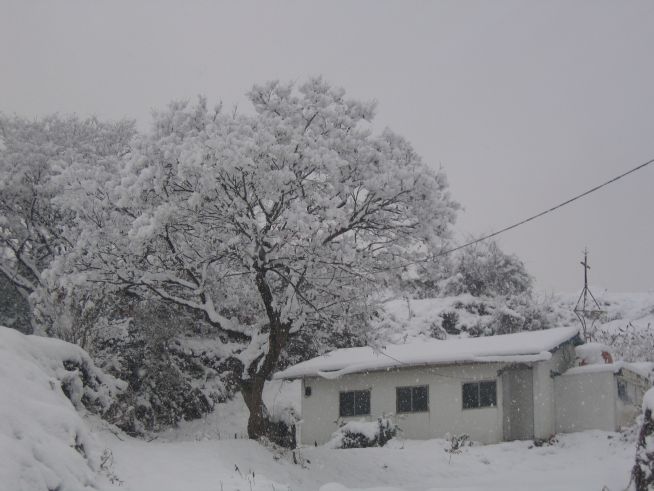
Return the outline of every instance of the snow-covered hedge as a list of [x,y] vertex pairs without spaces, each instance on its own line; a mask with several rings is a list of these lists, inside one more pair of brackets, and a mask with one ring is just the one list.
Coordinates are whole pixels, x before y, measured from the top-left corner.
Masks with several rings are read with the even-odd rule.
[[0,488],[15,491],[76,490],[94,486],[102,452],[76,408],[101,413],[109,407],[114,395],[123,386],[119,381],[101,372],[93,363],[86,352],[77,346],[55,339],[24,335],[13,329],[0,326],[0,392],[1,396],[0,417]]
[[383,446],[397,434],[397,426],[388,418],[381,417],[374,421],[351,421],[344,424],[333,434],[328,444],[330,448],[361,448]]

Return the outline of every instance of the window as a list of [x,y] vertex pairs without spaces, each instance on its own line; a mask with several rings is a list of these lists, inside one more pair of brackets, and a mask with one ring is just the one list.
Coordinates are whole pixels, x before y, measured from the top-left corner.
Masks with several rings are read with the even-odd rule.
[[618,395],[619,399],[624,402],[628,403],[632,402],[628,389],[628,385],[626,381],[618,379],[617,383]]
[[496,386],[496,381],[485,381],[481,382],[467,383],[463,384],[462,396],[464,409],[480,408],[485,407],[493,407],[497,405]]
[[360,391],[356,391],[340,392],[339,416],[343,417],[366,415],[370,414],[370,390],[361,390]]
[[397,412],[424,412],[429,410],[429,398],[428,385],[423,386],[405,387],[398,387],[396,390]]

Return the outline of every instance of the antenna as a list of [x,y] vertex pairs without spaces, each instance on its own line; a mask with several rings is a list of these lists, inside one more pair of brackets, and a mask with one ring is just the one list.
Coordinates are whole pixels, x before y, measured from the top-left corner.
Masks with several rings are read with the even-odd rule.
[[[584,260],[580,263],[584,268],[584,286],[573,311],[579,320],[582,326],[584,339],[586,341],[592,341],[592,332],[596,321],[604,312],[588,287],[588,272],[590,269],[588,262],[588,249],[584,249]],[[588,326],[588,320],[590,320],[590,326]]]

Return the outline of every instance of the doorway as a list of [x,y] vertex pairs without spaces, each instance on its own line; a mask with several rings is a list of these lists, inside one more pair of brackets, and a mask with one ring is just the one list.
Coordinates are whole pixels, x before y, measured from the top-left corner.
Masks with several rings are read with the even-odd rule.
[[534,410],[533,387],[533,375],[531,367],[518,367],[508,369],[502,373],[503,415],[503,426],[504,440],[508,441],[513,440],[524,440],[533,439],[534,435]]

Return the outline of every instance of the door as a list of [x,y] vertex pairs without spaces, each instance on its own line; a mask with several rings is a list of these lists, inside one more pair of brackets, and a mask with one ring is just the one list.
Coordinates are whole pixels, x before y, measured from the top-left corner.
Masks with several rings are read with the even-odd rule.
[[504,441],[533,439],[534,435],[534,415],[533,392],[533,375],[531,367],[510,368],[502,374],[503,414],[503,419]]

